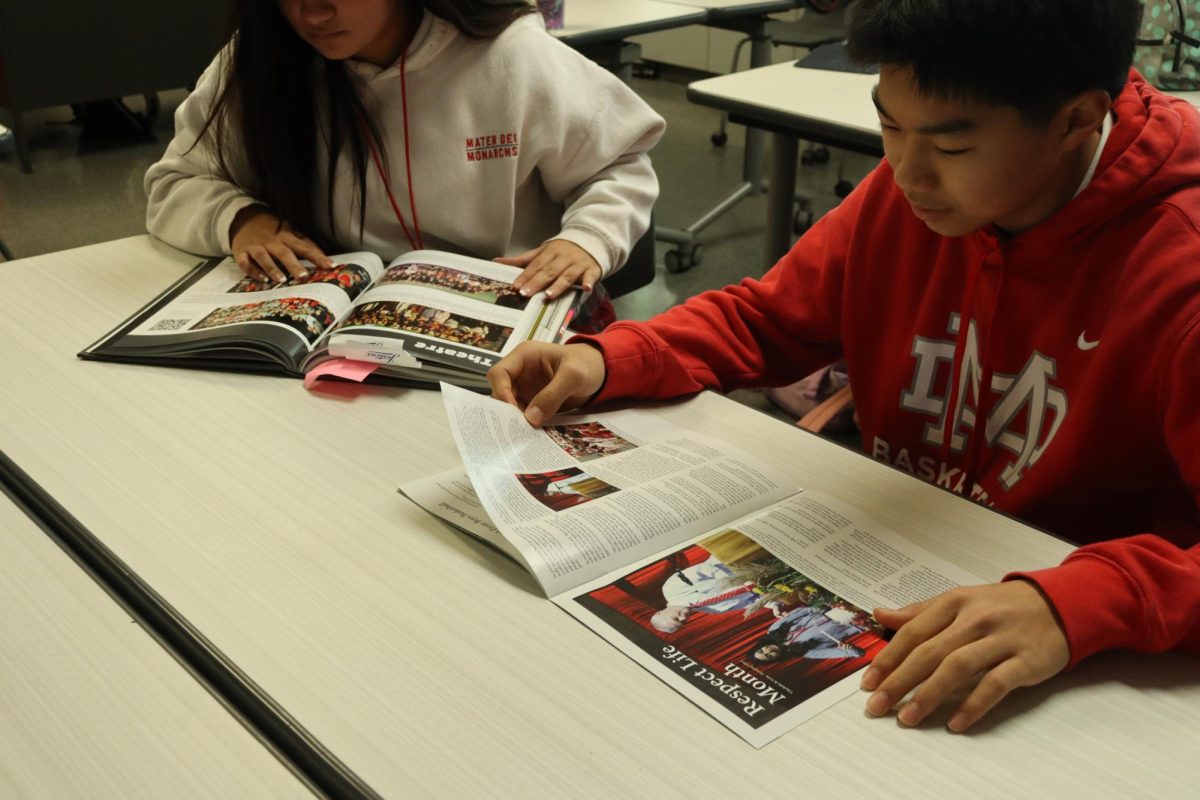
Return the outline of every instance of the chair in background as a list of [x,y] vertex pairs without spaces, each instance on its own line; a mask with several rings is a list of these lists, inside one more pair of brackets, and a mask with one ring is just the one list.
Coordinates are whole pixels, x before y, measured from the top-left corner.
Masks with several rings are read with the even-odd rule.
[[[770,20],[764,30],[774,46],[791,46],[813,51],[822,46],[843,42],[846,37],[847,23],[847,11],[853,0],[805,0],[805,12],[797,21]],[[811,198],[798,196],[793,228],[796,234],[803,233],[814,221]],[[800,163],[804,166],[823,165],[829,163],[831,156],[827,147],[810,142],[801,154]],[[728,113],[722,113],[718,130],[710,137],[714,146],[723,147],[727,142]],[[853,190],[854,184],[844,178],[840,162],[833,192],[843,199]],[[751,40],[747,39],[740,40],[734,50],[731,72],[737,72],[741,50]]]
[[[770,20],[766,23],[765,32],[774,46],[790,46],[813,50],[822,45],[844,41],[846,34],[846,10],[852,0],[805,0],[805,9],[802,17],[796,21]],[[718,130],[710,137],[714,146],[723,147],[727,142],[728,114],[722,112]],[[730,72],[738,72],[742,49],[751,41],[747,37],[740,40],[735,47]]]
[[649,229],[632,247],[628,258],[623,268],[610,277],[605,279],[603,283],[610,296],[614,299],[647,285],[652,282],[656,274],[655,229],[652,216]]
[[89,0],[83,3],[76,0],[0,0],[0,106],[11,112],[17,154],[23,172],[32,171],[23,114],[36,109],[137,95],[147,96],[148,112],[153,113],[157,91],[191,86],[222,44],[232,8],[232,0]]

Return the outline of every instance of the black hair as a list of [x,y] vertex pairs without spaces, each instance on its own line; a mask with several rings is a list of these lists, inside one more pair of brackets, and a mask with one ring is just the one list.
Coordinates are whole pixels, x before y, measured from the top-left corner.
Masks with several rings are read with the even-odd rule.
[[[360,233],[365,219],[366,179],[371,144],[386,159],[382,135],[344,62],[325,59],[296,33],[279,9],[278,0],[237,0],[230,23],[230,45],[223,54],[224,80],[196,143],[207,136],[221,175],[267,206],[274,215],[327,248],[338,244],[320,239],[315,200],[319,141],[327,138],[326,200],[329,231],[333,233],[333,200],[338,155],[348,147],[354,167],[353,184],[356,190]],[[501,34],[514,20],[535,9],[522,0],[397,0],[401,8],[408,8],[413,26],[419,22],[421,8],[449,22],[468,38],[490,38]]]
[[1047,122],[1067,100],[1088,89],[1103,89],[1114,99],[1124,87],[1132,60],[1142,13],[1140,0],[857,0],[849,9],[847,51],[857,63],[907,66],[912,69],[919,92],[927,96],[967,99],[1015,107],[1028,122]]

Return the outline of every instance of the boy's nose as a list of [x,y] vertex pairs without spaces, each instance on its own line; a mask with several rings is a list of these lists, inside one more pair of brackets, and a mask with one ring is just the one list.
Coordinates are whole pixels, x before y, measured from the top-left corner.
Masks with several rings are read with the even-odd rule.
[[910,196],[930,193],[937,188],[938,182],[937,175],[925,159],[915,154],[904,154],[899,161],[892,164],[894,178],[896,183],[903,193]]

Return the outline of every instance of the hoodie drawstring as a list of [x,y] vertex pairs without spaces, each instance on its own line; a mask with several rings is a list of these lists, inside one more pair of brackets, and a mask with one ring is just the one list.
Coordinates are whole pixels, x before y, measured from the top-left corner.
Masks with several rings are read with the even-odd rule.
[[413,225],[411,233],[392,192],[390,178],[387,172],[383,167],[382,160],[368,132],[366,137],[374,163],[394,212],[412,249],[417,250],[424,249],[417,215],[411,167],[411,153],[408,120],[406,78],[406,53],[401,53],[400,65],[403,135],[405,154],[405,164],[410,210]]

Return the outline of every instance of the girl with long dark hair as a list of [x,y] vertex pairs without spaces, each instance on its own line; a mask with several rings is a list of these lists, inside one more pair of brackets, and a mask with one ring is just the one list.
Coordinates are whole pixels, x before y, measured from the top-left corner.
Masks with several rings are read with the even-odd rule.
[[524,269],[515,283],[526,295],[543,290],[553,297],[575,282],[590,287],[623,264],[633,243],[645,232],[658,187],[647,153],[663,132],[664,121],[620,81],[548,35],[530,5],[513,0],[238,0],[231,39],[176,113],[176,134],[163,157],[146,174],[149,232],[180,249],[206,254],[232,254],[248,276],[279,282],[306,273],[302,258],[322,267],[336,250],[370,250],[387,260],[415,248],[441,249],[495,258]]

